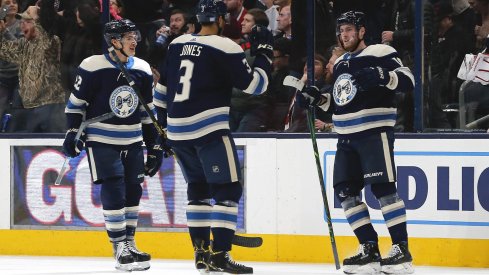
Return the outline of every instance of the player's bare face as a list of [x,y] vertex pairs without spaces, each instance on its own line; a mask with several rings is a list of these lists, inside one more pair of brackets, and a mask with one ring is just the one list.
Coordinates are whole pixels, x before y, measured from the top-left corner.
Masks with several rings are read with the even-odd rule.
[[349,52],[351,52],[355,51],[359,43],[360,37],[359,39],[359,34],[355,26],[351,24],[347,24],[340,26],[339,31],[340,31],[339,38],[341,41],[345,50]]
[[139,40],[139,36],[135,33],[132,32],[124,34],[124,35],[121,40],[122,44],[123,50],[128,56],[134,56],[135,54],[137,43]]

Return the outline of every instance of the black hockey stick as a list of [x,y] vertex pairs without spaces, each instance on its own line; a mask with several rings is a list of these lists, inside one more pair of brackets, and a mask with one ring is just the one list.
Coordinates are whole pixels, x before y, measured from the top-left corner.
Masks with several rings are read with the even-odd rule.
[[[110,55],[116,62],[122,74],[127,81],[129,85],[133,88],[141,103],[151,120],[161,138],[165,140],[168,138],[166,134],[149,107],[142,96],[138,86],[135,83],[131,76],[122,62],[115,51],[115,49],[112,45],[108,49]],[[162,144],[162,148],[166,157],[172,156],[174,154],[170,147],[163,142]]]
[[[335,264],[337,270],[341,268],[340,266],[333,228],[332,225],[329,206],[325,188],[325,185],[322,171],[320,161],[315,133],[314,120],[315,106],[309,106],[307,113],[307,119],[312,143],[313,147],[317,170],[320,182],[321,192],[323,200],[323,204],[326,215],[326,217]],[[308,0],[306,9],[307,13],[307,29],[306,33],[307,47],[307,82],[308,86],[313,86],[315,78],[314,77],[315,49],[315,40],[314,36],[315,32],[315,0]]]
[[260,247],[263,243],[263,239],[260,237],[251,237],[238,235],[234,235],[232,242],[233,245],[235,245],[250,248],[255,248]]
[[[84,121],[81,123],[77,133],[74,140],[75,140],[75,144],[80,138],[83,132],[88,125],[94,123],[107,120],[107,119],[111,118],[116,114],[112,112],[110,112]],[[64,162],[60,171],[57,178],[56,177],[55,185],[59,185],[65,173],[65,172],[69,158],[67,157]]]

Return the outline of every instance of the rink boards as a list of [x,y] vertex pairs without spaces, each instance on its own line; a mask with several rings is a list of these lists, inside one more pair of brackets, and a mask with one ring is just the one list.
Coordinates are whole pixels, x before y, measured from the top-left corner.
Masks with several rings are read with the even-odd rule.
[[[397,168],[399,192],[406,205],[411,249],[417,265],[489,267],[489,142],[485,134],[465,135],[447,135],[401,135],[397,137],[395,157]],[[0,153],[3,157],[0,166],[1,187],[0,198],[0,243],[0,254],[13,255],[47,255],[108,256],[111,252],[104,230],[97,187],[91,185],[85,156],[70,161],[69,170],[60,186],[52,185],[64,159],[60,151],[61,139],[0,139]],[[236,258],[253,261],[313,262],[329,262],[333,261],[313,150],[307,135],[270,135],[239,136],[236,140],[244,174],[245,194],[240,206],[239,230],[244,233],[264,237],[264,245],[258,249],[235,248]],[[166,159],[158,176],[146,179],[141,206],[141,229],[137,236],[138,244],[157,258],[190,259],[193,255],[185,227],[186,186],[180,170],[174,159]],[[320,135],[318,140],[319,154],[340,258],[356,252],[357,244],[339,203],[335,201],[331,184],[336,145],[335,135]],[[375,200],[367,191],[365,197],[374,226],[380,236],[381,253],[386,254],[390,244],[388,233]]]

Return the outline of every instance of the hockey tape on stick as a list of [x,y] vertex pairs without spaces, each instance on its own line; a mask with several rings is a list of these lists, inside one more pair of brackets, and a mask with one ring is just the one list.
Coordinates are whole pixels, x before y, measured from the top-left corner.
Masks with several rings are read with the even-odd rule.
[[302,91],[304,84],[301,80],[293,76],[289,75],[284,78],[283,85],[286,86],[294,88],[300,91]]
[[[104,121],[115,116],[115,113],[111,112],[83,121],[82,123],[81,123],[77,133],[74,140],[75,140],[75,145],[80,138],[85,128],[89,125],[93,123]],[[59,185],[61,181],[61,180],[64,176],[65,172],[66,171],[68,162],[70,158],[66,157],[61,169],[55,182],[55,185]]]
[[260,237],[250,237],[238,235],[234,235],[232,242],[233,245],[242,246],[240,247],[255,248],[260,247],[263,243],[263,239]]
[[[131,76],[122,62],[117,55],[113,46],[108,48],[110,55],[116,62],[120,71],[129,84],[134,90],[140,101],[145,110],[149,116],[159,135],[165,140],[167,139],[167,136],[163,129],[156,119],[156,118],[143,98],[138,86],[135,83]],[[162,148],[164,152],[165,158],[170,156],[175,154],[174,153],[169,146],[167,146],[164,141],[162,144]]]

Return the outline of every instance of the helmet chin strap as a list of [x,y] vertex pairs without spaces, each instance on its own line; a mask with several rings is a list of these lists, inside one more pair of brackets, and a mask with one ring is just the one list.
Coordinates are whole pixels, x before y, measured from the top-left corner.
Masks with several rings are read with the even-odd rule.
[[[118,48],[114,45],[112,45],[114,49],[120,51],[122,54],[128,58],[130,57],[124,52],[124,51],[122,46],[120,48]],[[121,44],[122,45],[122,41],[120,39],[119,41]]]

